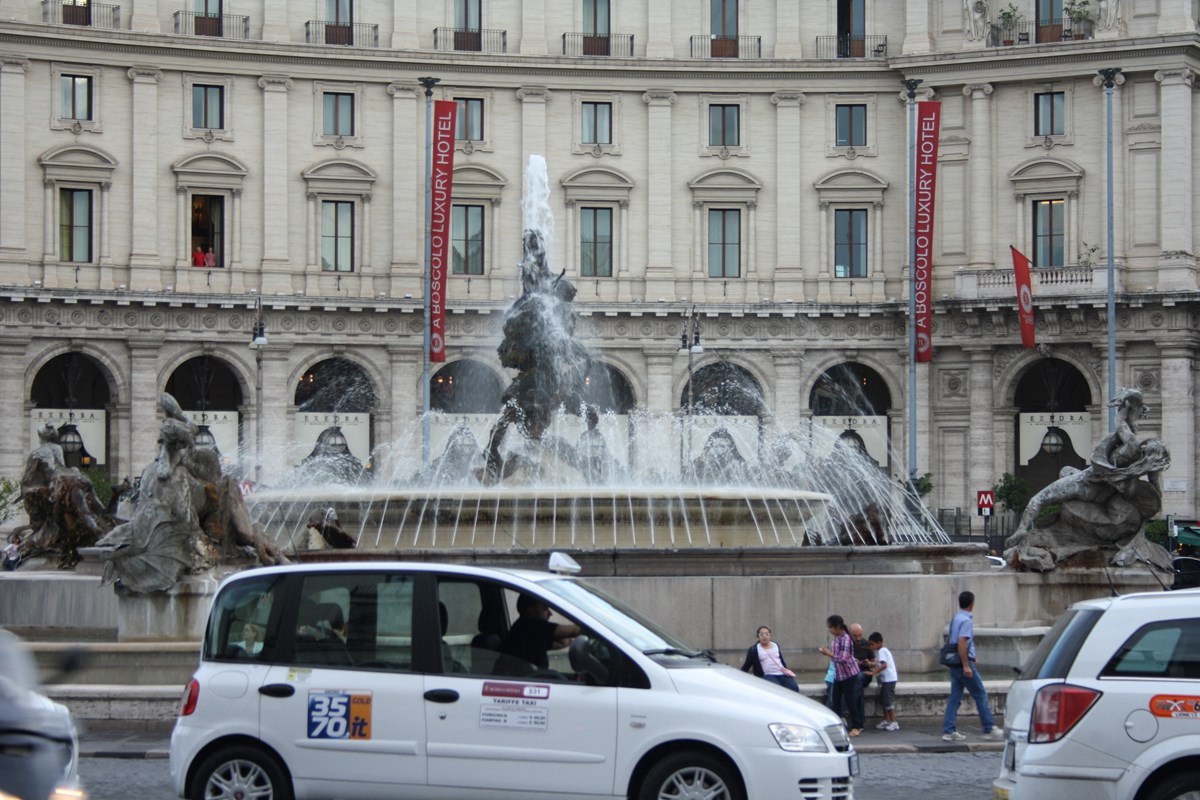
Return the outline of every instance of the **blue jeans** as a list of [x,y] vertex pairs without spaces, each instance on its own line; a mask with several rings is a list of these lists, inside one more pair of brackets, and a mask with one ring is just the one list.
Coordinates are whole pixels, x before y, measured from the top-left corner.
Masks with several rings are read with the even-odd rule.
[[943,734],[955,732],[958,710],[963,698],[964,689],[973,699],[979,714],[984,734],[994,730],[995,722],[990,707],[987,694],[978,671],[972,662],[972,677],[966,677],[963,667],[949,667],[950,677],[950,692],[943,722]]
[[762,675],[763,678],[785,688],[798,693],[800,691],[795,678],[782,674],[777,675]]
[[831,704],[835,713],[840,713],[843,708],[848,719],[848,724],[851,729],[861,729],[864,723],[863,716],[862,686],[858,673],[845,679],[835,681],[833,685]]

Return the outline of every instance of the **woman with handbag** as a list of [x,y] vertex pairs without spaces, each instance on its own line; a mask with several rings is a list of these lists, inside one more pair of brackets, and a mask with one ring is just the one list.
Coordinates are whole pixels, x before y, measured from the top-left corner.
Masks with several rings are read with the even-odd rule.
[[764,625],[758,628],[756,644],[748,649],[745,660],[741,668],[744,672],[749,671],[758,676],[798,693],[799,688],[795,678],[795,673],[786,666],[779,646],[773,642],[771,629]]

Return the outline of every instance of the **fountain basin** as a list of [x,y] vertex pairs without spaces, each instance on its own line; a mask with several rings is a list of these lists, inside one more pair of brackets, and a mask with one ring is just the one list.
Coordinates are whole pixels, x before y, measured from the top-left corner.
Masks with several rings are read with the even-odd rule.
[[823,493],[774,487],[729,489],[702,487],[654,488],[552,487],[455,487],[438,490],[365,488],[330,491],[262,491],[247,496],[247,506],[256,524],[283,547],[303,534],[309,518],[333,510],[342,528],[357,540],[358,549],[401,551],[424,548],[451,549],[570,549],[773,548],[820,544],[829,496]]

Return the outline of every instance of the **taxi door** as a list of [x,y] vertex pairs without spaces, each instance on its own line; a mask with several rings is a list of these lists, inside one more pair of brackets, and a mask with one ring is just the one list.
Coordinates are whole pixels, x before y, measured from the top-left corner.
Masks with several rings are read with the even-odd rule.
[[[553,653],[551,671],[521,679],[483,674],[479,649],[469,644],[461,646],[476,623],[489,615],[480,610],[478,597],[496,598],[498,584],[482,581],[474,588],[459,577],[439,581],[439,603],[444,609],[442,670],[425,676],[425,711],[429,786],[435,788],[562,793],[567,786],[584,793],[609,794],[613,786],[616,745],[617,688],[605,686],[592,686],[558,677],[547,679],[551,672],[568,671],[565,650]],[[459,620],[466,630],[459,634]]]
[[[295,641],[288,662],[272,665],[258,690],[262,740],[280,753],[302,794],[336,795],[347,800],[398,795],[404,787],[425,787],[423,676],[413,671],[411,661],[412,579],[395,573],[352,573],[307,574],[300,585]],[[345,637],[327,635],[320,621],[304,614],[326,613],[337,604],[345,622]]]

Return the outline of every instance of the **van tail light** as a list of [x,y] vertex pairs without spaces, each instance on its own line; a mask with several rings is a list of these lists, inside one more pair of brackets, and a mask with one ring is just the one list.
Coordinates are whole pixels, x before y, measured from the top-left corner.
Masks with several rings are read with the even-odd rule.
[[1047,743],[1057,741],[1067,734],[1084,716],[1102,694],[1091,689],[1065,684],[1051,684],[1040,689],[1035,697],[1033,715],[1029,736],[1029,743]]
[[186,688],[182,698],[178,716],[183,717],[191,715],[195,710],[197,704],[200,687],[199,682],[194,678],[192,678]]

